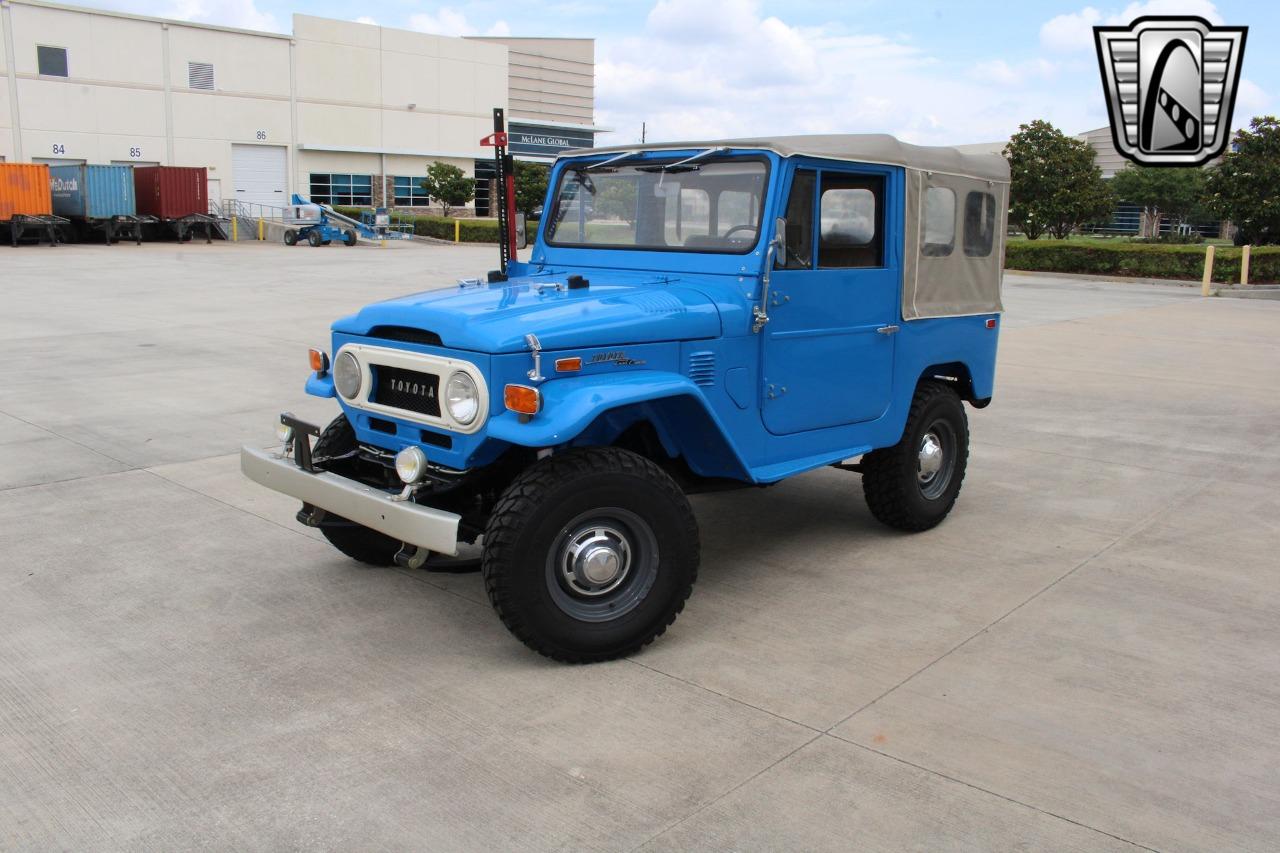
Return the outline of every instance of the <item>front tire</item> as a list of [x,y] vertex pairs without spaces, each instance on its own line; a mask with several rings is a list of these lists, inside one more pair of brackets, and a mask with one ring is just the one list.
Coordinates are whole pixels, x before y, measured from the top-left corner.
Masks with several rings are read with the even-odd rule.
[[298,232],[293,229],[285,230],[283,241],[286,246],[295,246],[298,241]]
[[346,230],[343,235],[343,244],[349,247],[357,244],[357,236],[355,231],[351,230]]
[[508,629],[535,652],[563,662],[582,663],[608,660],[632,654],[661,635],[681,611],[696,579],[699,557],[698,527],[686,496],[665,472],[640,455],[616,448],[577,449],[543,459],[522,473],[508,488],[493,511],[485,532],[482,571],[490,602]]
[[[332,514],[326,514],[323,524],[319,527],[322,534],[334,547],[347,556],[362,563],[378,566],[391,566],[402,542]],[[345,476],[353,476],[354,471],[346,470],[355,463],[350,458],[325,465],[324,460],[343,456],[357,449],[358,443],[352,426],[344,415],[339,415],[323,431],[312,449],[313,458],[327,470]],[[296,440],[307,440],[303,435]]]
[[894,446],[873,451],[862,458],[863,490],[869,509],[880,522],[899,530],[918,532],[934,528],[949,514],[958,496],[966,469],[968,452],[968,425],[962,401],[951,386],[928,380],[920,385],[913,399],[901,440]]
[[320,247],[324,242],[322,237],[317,230],[311,230],[307,236],[307,242],[312,247]]

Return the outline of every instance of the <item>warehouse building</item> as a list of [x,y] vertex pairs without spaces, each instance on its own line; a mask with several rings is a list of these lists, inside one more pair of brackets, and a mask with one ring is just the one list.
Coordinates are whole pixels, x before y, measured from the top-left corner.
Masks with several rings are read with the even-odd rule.
[[418,183],[432,161],[449,162],[482,179],[472,211],[487,216],[487,183],[493,153],[478,142],[492,131],[492,108],[506,108],[513,152],[520,159],[551,160],[559,150],[593,144],[600,127],[594,125],[594,41],[590,39],[454,38],[295,14],[292,34],[257,32],[25,0],[0,0],[0,161],[154,164],[208,167],[210,199],[234,199],[246,205],[284,206],[293,192],[330,204],[424,209],[429,205]]

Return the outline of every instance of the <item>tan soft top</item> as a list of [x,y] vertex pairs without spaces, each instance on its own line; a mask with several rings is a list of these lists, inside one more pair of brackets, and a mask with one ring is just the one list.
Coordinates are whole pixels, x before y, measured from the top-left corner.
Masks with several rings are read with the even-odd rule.
[[615,146],[567,151],[560,156],[579,156],[589,153],[618,153],[630,151],[650,151],[704,149],[710,147],[761,149],[771,151],[785,157],[806,155],[820,158],[888,165],[974,178],[1000,183],[1009,183],[1009,169],[1006,159],[998,154],[971,154],[951,147],[921,146],[903,142],[888,134],[829,134],[690,141]]

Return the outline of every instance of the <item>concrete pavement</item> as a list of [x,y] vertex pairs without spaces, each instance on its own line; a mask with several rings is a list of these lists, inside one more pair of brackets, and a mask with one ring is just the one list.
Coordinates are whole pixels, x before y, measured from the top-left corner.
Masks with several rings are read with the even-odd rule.
[[493,265],[488,247],[297,248],[195,244],[0,250],[0,332],[8,344],[0,388],[0,849],[571,849],[1272,850],[1280,836],[1280,497],[1280,305],[1202,298],[1185,289],[1010,275],[995,403],[970,415],[974,448],[957,511],[937,530],[909,537],[879,527],[865,509],[857,476],[827,468],[768,489],[697,497],[704,544],[702,573],[688,608],[665,637],[633,659],[591,667],[560,667],[525,651],[491,614],[479,577],[359,567],[293,521],[294,505],[240,477],[234,452],[242,442],[270,444],[273,416],[284,407],[324,423],[336,407],[302,395],[306,346],[326,343],[328,322],[366,302],[480,273]]

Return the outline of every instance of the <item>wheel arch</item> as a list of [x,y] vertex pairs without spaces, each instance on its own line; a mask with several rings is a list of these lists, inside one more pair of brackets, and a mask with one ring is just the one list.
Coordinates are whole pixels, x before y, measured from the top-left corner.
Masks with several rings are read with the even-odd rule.
[[916,383],[917,389],[924,381],[939,381],[950,385],[962,400],[969,402],[976,408],[983,408],[989,404],[991,399],[991,389],[975,387],[973,370],[964,362],[958,360],[930,365],[921,371]]

